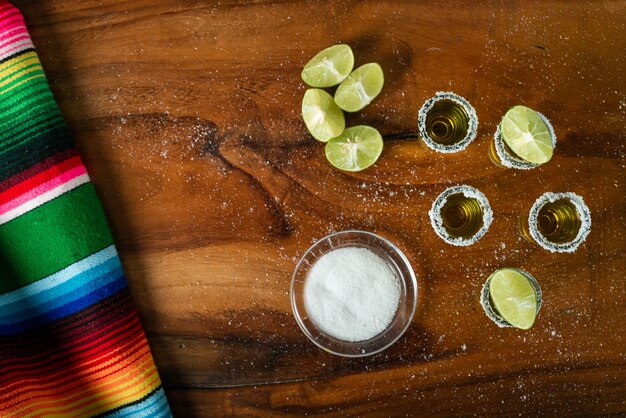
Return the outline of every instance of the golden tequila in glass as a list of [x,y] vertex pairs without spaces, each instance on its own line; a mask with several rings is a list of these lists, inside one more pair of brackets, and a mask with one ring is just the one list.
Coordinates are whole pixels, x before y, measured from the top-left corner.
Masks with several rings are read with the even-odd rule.
[[[488,155],[491,161],[496,165],[501,167],[527,170],[538,167],[540,164],[533,163],[524,159],[515,153],[505,142],[502,137],[500,125],[499,123],[494,134],[494,139],[490,144]],[[550,134],[552,142],[552,148],[554,149],[556,145],[556,136],[551,123],[542,113],[534,111],[545,124]]]
[[455,238],[459,237],[468,238],[472,237],[479,231],[483,224],[483,211],[477,199],[468,197],[460,193],[449,196],[441,211],[441,216],[443,220],[443,225],[449,235]]
[[547,192],[537,199],[530,210],[527,222],[522,222],[520,227],[522,236],[529,240],[537,243],[544,248],[554,252],[574,252],[586,238],[589,233],[591,225],[590,211],[582,198],[574,193],[557,193]]
[[487,198],[478,190],[468,185],[462,185],[449,188],[439,195],[435,201],[429,213],[434,230],[443,240],[453,245],[464,246],[473,244],[485,234],[492,222],[493,214]]
[[435,96],[427,100],[419,111],[418,122],[420,134],[425,144],[433,150],[445,153],[451,153],[463,150],[475,139],[478,121],[475,110],[466,99],[451,92],[438,92]]
[[449,145],[457,143],[464,139],[467,134],[468,126],[468,118],[462,106],[455,102],[448,100],[441,100],[433,106],[426,116],[426,129],[428,134],[435,142],[445,145]]

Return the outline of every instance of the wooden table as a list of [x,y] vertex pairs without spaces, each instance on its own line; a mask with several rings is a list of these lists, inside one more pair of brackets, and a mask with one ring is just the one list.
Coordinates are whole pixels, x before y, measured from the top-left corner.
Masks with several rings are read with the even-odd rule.
[[[59,104],[70,123],[108,215],[135,300],[138,305],[174,412],[179,416],[344,414],[435,416],[624,416],[626,412],[626,233],[626,116],[624,33],[626,29],[625,1],[431,1],[330,2],[155,0],[51,0],[35,2],[15,1],[22,8]],[[313,241],[333,231],[353,228],[374,231],[392,240],[408,255],[419,277],[419,304],[408,333],[390,349],[373,357],[353,360],[332,356],[315,347],[298,328],[290,309],[289,286],[294,264]],[[386,84],[380,97],[362,113],[348,116],[348,124],[369,123],[385,136],[385,150],[376,166],[355,175],[336,171],[324,160],[323,146],[308,135],[299,114],[305,86],[299,76],[303,64],[319,50],[340,41],[352,45],[358,64],[377,60],[385,70]],[[585,244],[575,254],[552,254],[518,237],[516,219],[543,191],[573,191],[584,197],[592,212],[593,228]],[[493,165],[486,154],[494,129],[503,113],[514,104],[526,104],[551,118],[559,140],[552,162],[532,171],[506,170]],[[545,302],[531,331],[497,328],[484,314],[478,302],[481,285],[494,269],[505,266],[525,268],[539,279]],[[467,249],[447,245],[432,232],[427,212],[435,196],[449,185],[467,182],[486,193],[496,218],[485,238]],[[459,92],[473,104],[480,118],[478,137],[465,152],[449,155],[436,154],[415,140],[418,107],[438,90]]]

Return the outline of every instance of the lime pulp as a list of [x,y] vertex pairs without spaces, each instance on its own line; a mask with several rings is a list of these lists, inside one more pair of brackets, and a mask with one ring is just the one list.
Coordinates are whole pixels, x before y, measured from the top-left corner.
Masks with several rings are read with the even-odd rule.
[[335,94],[335,101],[340,108],[349,112],[355,112],[362,109],[378,96],[382,89],[384,82],[384,75],[382,69],[378,63],[369,63],[361,66],[348,75],[348,76],[339,86]]
[[542,164],[548,162],[551,158],[553,154],[553,139],[550,130],[544,121],[536,111],[524,106],[515,106],[508,110],[501,122],[500,127],[502,138],[508,147],[519,157],[524,160],[534,164]]
[[352,50],[348,45],[342,44],[338,44],[325,49],[314,56],[305,66],[301,74],[303,81],[313,87],[325,88],[336,85],[343,81],[351,72],[354,65],[354,58]]
[[535,321],[537,310],[537,297],[535,290],[527,277],[521,272],[515,269],[505,268],[497,271],[492,275],[489,284],[489,293],[492,304],[498,314],[506,321],[513,326],[525,330],[531,328]]
[[383,146],[383,140],[381,134],[375,129],[371,127],[363,125],[347,128],[340,136],[330,139],[325,146],[325,153],[328,160],[333,166],[344,171],[355,172],[361,171],[369,167],[376,162],[382,152]]
[[331,95],[324,91],[319,89],[308,89],[304,95],[302,103],[302,116],[307,128],[314,138],[322,142],[326,142],[331,138],[339,136],[344,131],[345,125],[345,121],[343,113],[334,101]]

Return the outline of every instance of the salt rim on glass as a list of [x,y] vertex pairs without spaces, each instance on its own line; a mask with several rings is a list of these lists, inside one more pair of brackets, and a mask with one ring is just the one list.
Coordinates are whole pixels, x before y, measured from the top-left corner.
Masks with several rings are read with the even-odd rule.
[[[591,217],[589,208],[585,203],[582,197],[572,192],[546,192],[535,201],[529,213],[528,220],[529,233],[534,240],[538,244],[543,248],[552,252],[570,253],[576,251],[581,244],[586,240],[591,228]],[[581,222],[577,236],[572,241],[564,243],[556,243],[548,241],[539,231],[537,227],[539,213],[542,207],[547,203],[551,203],[562,199],[566,199],[572,203],[576,209]]]
[[[477,134],[478,120],[477,113],[471,104],[463,97],[453,92],[447,92],[439,91],[432,97],[427,100],[422,106],[418,113],[418,127],[421,137],[426,145],[433,150],[443,153],[455,153],[463,150],[475,139]],[[466,136],[460,141],[451,145],[447,145],[441,144],[433,140],[427,132],[426,125],[426,118],[429,112],[438,101],[448,100],[456,103],[462,107],[468,119],[468,130]]]
[[[482,192],[472,186],[466,185],[458,185],[447,189],[438,196],[434,202],[429,212],[429,216],[431,220],[431,224],[437,235],[450,244],[458,246],[468,246],[473,244],[483,237],[489,228],[493,220],[493,213],[488,200]],[[451,195],[462,194],[466,197],[476,199],[481,207],[483,214],[483,224],[479,230],[470,238],[454,237],[449,234],[444,226],[444,222],[440,212]]]

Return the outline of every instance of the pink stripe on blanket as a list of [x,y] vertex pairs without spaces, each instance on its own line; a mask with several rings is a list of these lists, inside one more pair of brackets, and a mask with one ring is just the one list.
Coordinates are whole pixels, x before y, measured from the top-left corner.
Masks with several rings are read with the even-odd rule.
[[[34,48],[34,46],[30,40],[31,39],[26,39],[10,45],[4,48],[0,48],[0,59],[3,59],[7,57],[15,54],[23,50]],[[12,47],[11,45],[16,45]]]
[[82,165],[71,169],[34,188],[27,192],[4,204],[0,205],[0,216],[11,210],[28,202],[43,194],[48,192],[82,175],[86,174],[86,169]]
[[4,48],[11,44],[17,43],[24,40],[28,40],[30,38],[29,37],[28,33],[24,32],[25,33],[19,33],[14,35],[10,37],[5,41],[0,40],[0,49]]
[[29,35],[25,25],[24,21],[20,18],[21,19],[15,19],[15,21],[10,24],[6,25],[0,25],[0,39],[3,43],[7,41],[11,38],[18,34]]
[[24,21],[23,18],[17,9],[13,8],[11,9],[7,9],[6,11],[0,12],[0,30],[3,30],[7,28],[10,28],[16,25],[19,25],[20,21],[23,25]]

